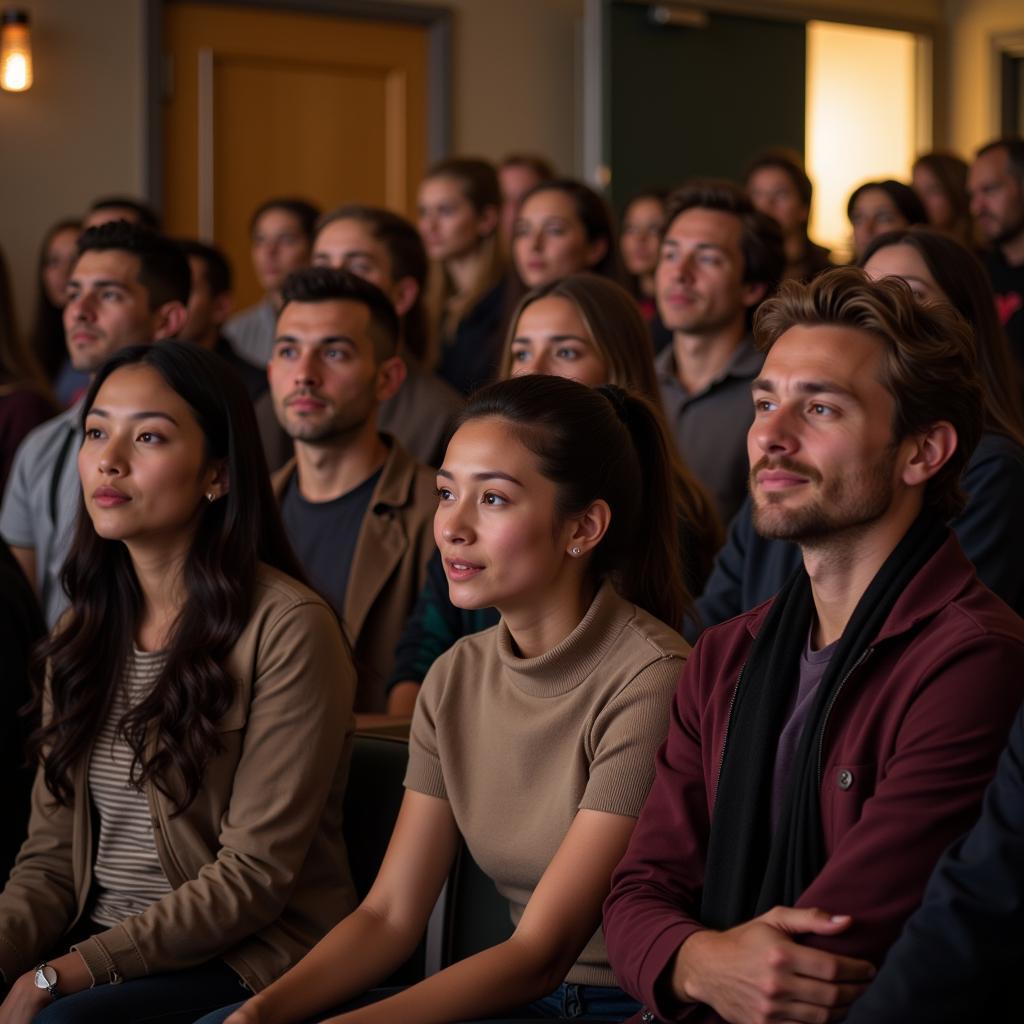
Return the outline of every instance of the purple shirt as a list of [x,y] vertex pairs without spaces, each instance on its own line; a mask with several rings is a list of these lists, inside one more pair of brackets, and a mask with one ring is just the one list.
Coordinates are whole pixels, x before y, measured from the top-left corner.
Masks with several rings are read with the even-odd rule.
[[814,625],[813,621],[799,663],[798,684],[790,712],[780,734],[773,773],[771,811],[771,826],[774,834],[792,772],[793,764],[804,725],[811,710],[819,686],[836,647],[837,641],[817,651],[810,649]]

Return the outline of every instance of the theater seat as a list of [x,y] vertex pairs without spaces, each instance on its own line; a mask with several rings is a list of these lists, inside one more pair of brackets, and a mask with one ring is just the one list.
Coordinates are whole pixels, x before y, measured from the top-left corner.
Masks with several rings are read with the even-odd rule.
[[513,930],[507,901],[498,892],[490,878],[481,871],[463,842],[442,897],[432,916],[427,937],[427,974],[498,944],[511,936]]
[[[344,804],[343,828],[352,878],[360,901],[366,896],[376,876],[388,845],[404,794],[403,782],[408,758],[408,745],[405,739],[388,736],[357,733],[354,738],[349,778]],[[421,942],[409,960],[384,985],[411,985],[424,978],[425,971],[425,942]]]

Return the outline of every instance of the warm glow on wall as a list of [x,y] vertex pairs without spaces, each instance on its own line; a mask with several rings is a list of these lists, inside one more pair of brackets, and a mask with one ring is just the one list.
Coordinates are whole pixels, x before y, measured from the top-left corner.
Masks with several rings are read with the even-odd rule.
[[13,92],[23,92],[31,87],[33,80],[32,58],[29,31],[29,20],[26,12],[12,8],[5,10],[0,18],[0,88]]
[[833,259],[848,259],[851,230],[846,215],[846,204],[852,190],[863,181],[891,178],[909,182],[912,165],[919,150],[927,148],[926,113],[919,108],[919,83],[921,42],[911,33],[820,22],[807,23],[807,76],[806,167],[815,187],[810,237],[834,250]]

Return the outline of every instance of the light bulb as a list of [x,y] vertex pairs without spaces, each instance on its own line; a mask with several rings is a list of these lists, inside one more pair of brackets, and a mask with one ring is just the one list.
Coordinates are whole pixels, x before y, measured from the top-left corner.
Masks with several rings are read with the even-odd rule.
[[27,13],[14,9],[6,9],[0,21],[0,88],[13,92],[23,92],[31,87],[33,80],[32,58]]

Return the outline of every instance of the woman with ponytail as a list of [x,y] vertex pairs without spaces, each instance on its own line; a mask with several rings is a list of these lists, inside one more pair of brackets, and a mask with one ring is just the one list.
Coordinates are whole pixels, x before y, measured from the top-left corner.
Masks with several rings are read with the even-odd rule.
[[[663,430],[671,466],[679,543],[678,573],[690,595],[701,593],[724,535],[713,501],[683,462],[665,424],[652,355],[636,303],[624,288],[594,273],[584,271],[528,291],[514,311],[499,365],[502,378],[533,374],[549,374],[579,381],[592,387],[611,384],[641,394],[653,405]],[[397,645],[388,696],[388,713],[398,717],[410,717],[422,682],[433,661],[461,637],[496,624],[498,616],[493,608],[461,610],[451,602],[441,559],[436,553],[427,567],[427,579]]]
[[83,492],[63,580],[71,605],[43,649],[47,676],[35,702],[43,721],[30,743],[39,762],[28,837],[0,897],[0,970],[8,990],[0,1010],[2,1024],[126,1024],[144,1019],[183,1024],[248,990],[260,990],[302,957],[329,926],[356,904],[339,821],[353,723],[354,668],[333,612],[305,586],[276,509],[249,399],[240,380],[214,353],[181,342],[125,348],[98,372],[85,399],[78,466]]
[[[228,1024],[285,1024],[333,1013],[336,1021],[457,1022],[485,1018],[623,1020],[639,1008],[615,986],[598,921],[612,870],[625,849],[653,776],[654,755],[667,730],[667,708],[689,648],[676,632],[688,600],[676,570],[678,538],[668,455],[656,414],[647,400],[614,387],[591,388],[563,378],[535,375],[500,382],[473,395],[438,472],[439,504],[434,526],[454,602],[465,608],[498,607],[499,625],[461,640],[435,663],[424,684],[413,721],[404,802],[378,878],[362,905],[334,929],[298,967],[228,1016]],[[413,952],[451,867],[461,834],[474,858],[508,901],[515,930],[512,937],[397,994],[351,1002],[390,975]]]

